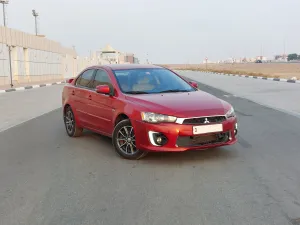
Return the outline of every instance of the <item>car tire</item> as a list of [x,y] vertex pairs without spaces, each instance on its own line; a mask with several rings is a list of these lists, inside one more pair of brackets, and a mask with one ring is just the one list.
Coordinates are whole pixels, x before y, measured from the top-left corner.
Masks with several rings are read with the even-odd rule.
[[115,126],[114,132],[113,130],[112,142],[114,147],[117,154],[123,158],[131,160],[137,160],[142,158],[146,156],[148,153],[147,151],[143,151],[135,148],[135,137],[133,127],[129,119],[126,119],[121,121]]
[[83,128],[78,127],[75,120],[74,114],[71,107],[69,106],[67,106],[64,111],[64,122],[67,134],[71,137],[77,137],[81,136],[83,132]]

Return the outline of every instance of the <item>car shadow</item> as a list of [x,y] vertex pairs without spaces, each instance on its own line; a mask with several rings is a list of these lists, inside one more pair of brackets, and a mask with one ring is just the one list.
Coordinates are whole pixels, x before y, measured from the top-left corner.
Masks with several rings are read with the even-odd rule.
[[[221,147],[203,150],[193,150],[182,152],[151,152],[145,157],[139,160],[138,159],[139,164],[150,164],[148,163],[155,164],[176,163],[184,161],[186,162],[191,161],[193,162],[198,161],[198,162],[205,161],[205,162],[210,161],[226,161],[238,157],[238,152],[236,148],[231,146],[227,146],[225,147]],[[102,146],[101,149],[101,153],[107,155],[105,156],[109,158],[114,157],[118,157],[113,148],[111,138],[95,133],[89,131],[85,131],[84,134],[85,137],[91,138]]]
[[196,162],[206,161],[204,162],[211,161],[226,161],[237,157],[237,151],[234,149],[229,148],[231,147],[217,147],[219,148],[215,148],[203,150],[192,150],[181,152],[152,152],[148,154],[144,159],[143,157],[143,161],[147,162],[164,163],[175,163],[184,161],[186,162],[190,161],[193,162],[198,161]]

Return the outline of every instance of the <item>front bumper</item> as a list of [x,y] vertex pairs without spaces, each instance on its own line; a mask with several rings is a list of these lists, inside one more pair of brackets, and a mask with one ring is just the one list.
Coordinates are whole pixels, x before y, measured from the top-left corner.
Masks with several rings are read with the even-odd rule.
[[[147,123],[140,121],[132,121],[133,126],[135,131],[136,143],[137,148],[142,150],[153,151],[165,151],[169,152],[176,151],[198,150],[217,147],[235,144],[237,141],[236,135],[237,133],[237,118],[231,118],[223,122],[222,121],[223,131],[220,133],[212,133],[221,138],[216,141],[208,141],[200,145],[191,142],[192,139],[196,138],[201,139],[208,134],[198,135],[193,135],[193,125],[187,125],[172,123],[167,123],[155,124]],[[157,146],[153,144],[153,138],[151,141],[151,136],[154,133],[162,133],[167,139],[167,143],[162,146]]]

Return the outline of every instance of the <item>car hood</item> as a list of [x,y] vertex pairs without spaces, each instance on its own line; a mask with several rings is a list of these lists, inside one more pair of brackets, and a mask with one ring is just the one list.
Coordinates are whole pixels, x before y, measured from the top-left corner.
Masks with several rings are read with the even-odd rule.
[[208,93],[201,91],[196,91],[194,92],[187,92],[171,93],[157,94],[127,95],[126,99],[140,107],[144,108],[149,112],[171,115],[178,117],[197,117],[213,115],[224,115],[230,108],[230,104]]

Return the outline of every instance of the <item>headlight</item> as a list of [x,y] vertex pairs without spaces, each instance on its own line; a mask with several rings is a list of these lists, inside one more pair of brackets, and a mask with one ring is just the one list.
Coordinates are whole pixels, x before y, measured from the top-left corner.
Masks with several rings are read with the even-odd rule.
[[168,123],[168,122],[170,123],[175,122],[177,118],[173,116],[171,116],[159,114],[154,113],[150,112],[141,112],[141,116],[143,121],[151,123],[160,123],[164,122]]
[[229,111],[225,114],[226,118],[236,117],[235,116],[235,112],[232,106]]

